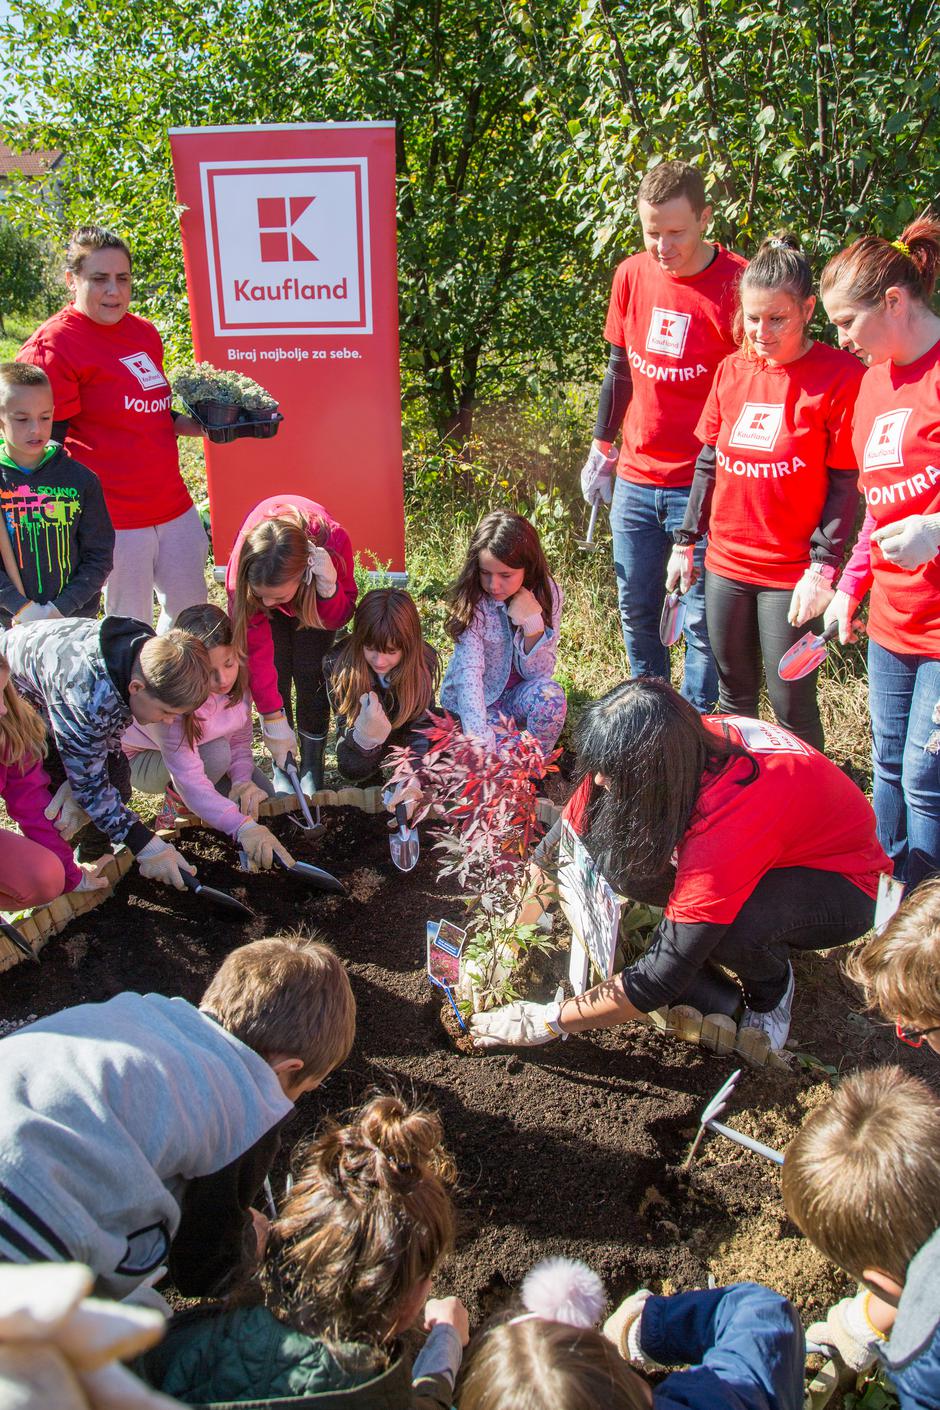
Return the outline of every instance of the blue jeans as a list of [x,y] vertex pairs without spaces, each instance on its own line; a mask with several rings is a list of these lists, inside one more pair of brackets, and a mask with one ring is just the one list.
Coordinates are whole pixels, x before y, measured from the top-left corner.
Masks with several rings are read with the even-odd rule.
[[940,868],[940,753],[936,752],[934,710],[940,700],[940,660],[921,656],[895,653],[869,639],[868,654],[869,690],[873,738],[873,800],[879,840],[894,864],[895,875],[911,886]]
[[[616,477],[610,515],[622,630],[631,673],[634,677],[646,675],[670,680],[669,653],[659,639],[659,624],[664,600],[666,564],[673,545],[672,534],[682,526],[691,487],[663,488],[635,483]],[[702,713],[712,711],[718,698],[718,677],[708,638],[705,616],[704,583],[705,540],[697,544],[694,559],[700,578],[685,596],[686,612],[684,628],[686,647],[682,695]]]

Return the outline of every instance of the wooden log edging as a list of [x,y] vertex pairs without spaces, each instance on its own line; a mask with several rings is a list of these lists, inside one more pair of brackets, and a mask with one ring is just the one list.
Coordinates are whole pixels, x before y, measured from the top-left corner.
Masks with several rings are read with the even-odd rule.
[[650,1025],[683,1041],[700,1046],[719,1056],[737,1054],[750,1066],[790,1071],[790,1066],[785,1057],[771,1049],[768,1036],[760,1030],[752,1028],[738,1028],[731,1017],[718,1013],[704,1015],[691,1006],[680,1004],[652,1011],[646,1018]]

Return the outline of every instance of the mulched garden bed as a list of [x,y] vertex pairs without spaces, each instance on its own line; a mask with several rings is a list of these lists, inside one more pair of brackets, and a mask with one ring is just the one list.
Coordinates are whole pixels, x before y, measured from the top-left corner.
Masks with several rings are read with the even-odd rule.
[[[738,1064],[636,1024],[532,1051],[466,1057],[454,1051],[441,1027],[439,1002],[424,975],[425,920],[445,916],[459,922],[464,912],[456,893],[439,887],[427,834],[418,867],[405,877],[391,865],[385,819],[341,808],[325,811],[327,834],[311,844],[283,817],[272,824],[295,854],[332,870],[348,884],[349,898],[310,891],[282,873],[248,878],[237,871],[234,850],[215,834],[193,829],[179,843],[206,882],[232,890],[256,910],[255,921],[233,924],[192,897],[144,882],[134,869],[115,897],[68,928],[43,950],[41,969],[23,964],[0,977],[0,1031],[71,1004],[103,1000],[124,989],[152,990],[196,1000],[227,950],[250,939],[298,927],[319,929],[348,964],[358,1005],[357,1043],[348,1064],[300,1104],[286,1135],[291,1146],[313,1131],[323,1113],[341,1113],[373,1087],[393,1085],[438,1107],[459,1169],[459,1252],[438,1278],[437,1291],[461,1294],[475,1318],[488,1312],[542,1255],[560,1252],[582,1256],[600,1272],[612,1299],[643,1285],[667,1291],[744,1278],[760,1278],[785,1292],[809,1315],[844,1293],[848,1284],[792,1229],[781,1206],[777,1168],[715,1136],[708,1136],[690,1175],[680,1169],[705,1102]],[[937,1082],[937,1066],[852,1010],[856,1000],[832,957],[798,957],[794,1032],[812,1061],[843,1069],[890,1060]],[[827,1073],[794,1060],[794,1073],[744,1071],[728,1122],[781,1148],[807,1112],[830,1091]],[[287,1155],[275,1173],[275,1192],[282,1188]]]

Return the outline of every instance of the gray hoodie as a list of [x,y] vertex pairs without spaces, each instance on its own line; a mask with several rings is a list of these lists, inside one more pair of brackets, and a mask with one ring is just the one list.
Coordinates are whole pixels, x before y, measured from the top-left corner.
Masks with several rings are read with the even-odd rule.
[[[0,1258],[13,1261],[68,1260],[88,1264],[97,1275],[97,1291],[123,1298],[167,1259],[190,1193],[207,1184],[209,1198],[199,1199],[198,1259],[212,1274],[194,1280],[216,1284],[246,1257],[251,1220],[246,1213],[277,1147],[267,1138],[293,1109],[268,1062],[184,999],[123,993],[104,1003],[83,1005],[61,1011],[0,1040]],[[260,1142],[264,1152],[246,1180],[239,1166]]]

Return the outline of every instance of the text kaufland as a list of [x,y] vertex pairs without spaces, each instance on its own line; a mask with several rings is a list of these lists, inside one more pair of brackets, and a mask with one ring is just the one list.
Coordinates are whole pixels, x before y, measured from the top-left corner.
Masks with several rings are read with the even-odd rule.
[[235,301],[268,302],[287,300],[299,301],[344,300],[348,299],[347,280],[345,276],[335,284],[313,284],[303,283],[295,277],[287,277],[278,284],[253,284],[248,278],[233,281]]

